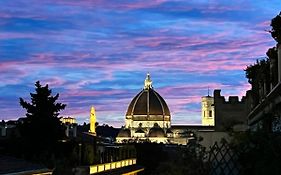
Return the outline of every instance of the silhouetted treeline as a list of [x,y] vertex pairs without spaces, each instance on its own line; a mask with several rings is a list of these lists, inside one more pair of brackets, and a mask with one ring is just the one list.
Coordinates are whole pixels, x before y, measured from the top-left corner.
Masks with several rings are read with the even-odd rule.
[[[100,125],[97,123],[96,124],[96,130],[97,136],[106,137],[116,138],[118,134],[120,129],[119,128],[115,128],[106,124]],[[78,125],[77,129],[79,133],[80,132],[88,132],[90,127],[90,124],[83,123],[85,124],[81,125]]]

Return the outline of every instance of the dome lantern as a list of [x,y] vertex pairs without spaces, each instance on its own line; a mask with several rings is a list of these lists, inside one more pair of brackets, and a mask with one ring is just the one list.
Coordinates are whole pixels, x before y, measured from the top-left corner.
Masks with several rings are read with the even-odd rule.
[[150,75],[148,72],[145,80],[144,83],[144,89],[151,89],[152,87],[152,80],[150,79]]

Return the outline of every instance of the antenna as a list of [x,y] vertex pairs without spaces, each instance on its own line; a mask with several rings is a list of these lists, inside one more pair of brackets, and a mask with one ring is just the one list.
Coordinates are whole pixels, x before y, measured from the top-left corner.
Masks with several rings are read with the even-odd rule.
[[208,97],[209,95],[209,85],[208,87]]

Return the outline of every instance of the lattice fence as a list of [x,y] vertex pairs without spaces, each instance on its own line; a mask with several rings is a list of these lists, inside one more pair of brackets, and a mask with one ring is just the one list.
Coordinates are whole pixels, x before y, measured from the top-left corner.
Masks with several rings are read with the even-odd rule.
[[239,151],[231,149],[228,143],[227,142],[224,142],[220,143],[216,143],[211,147],[209,155],[209,161],[211,166],[211,170],[210,175],[239,175],[241,171],[241,167],[238,162],[238,158],[241,153],[246,150],[239,150]]

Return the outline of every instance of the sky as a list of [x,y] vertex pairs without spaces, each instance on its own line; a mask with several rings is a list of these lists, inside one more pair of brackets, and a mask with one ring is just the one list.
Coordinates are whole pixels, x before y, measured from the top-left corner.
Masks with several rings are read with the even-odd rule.
[[207,95],[209,86],[211,95],[214,89],[222,89],[221,94],[226,96],[233,95],[243,96],[250,87],[245,76],[244,68],[259,59],[263,59],[268,48],[275,46],[275,42],[266,30],[270,30],[270,20],[280,13],[281,7],[280,0],[237,0],[233,1],[225,0],[126,0],[46,0],[42,1],[34,0],[0,0],[0,120],[12,120],[25,116],[25,111],[19,104],[19,97],[30,100],[29,92],[34,92],[34,83],[39,80],[43,85],[48,84],[54,94],[60,93],[59,101],[68,105],[61,115],[76,117],[79,123],[89,122],[90,106],[96,107],[97,121],[118,127],[124,124],[126,110],[133,97],[142,90],[147,71],[151,74],[154,89],[164,98],[169,107],[172,117],[172,124],[201,124],[201,97]]

